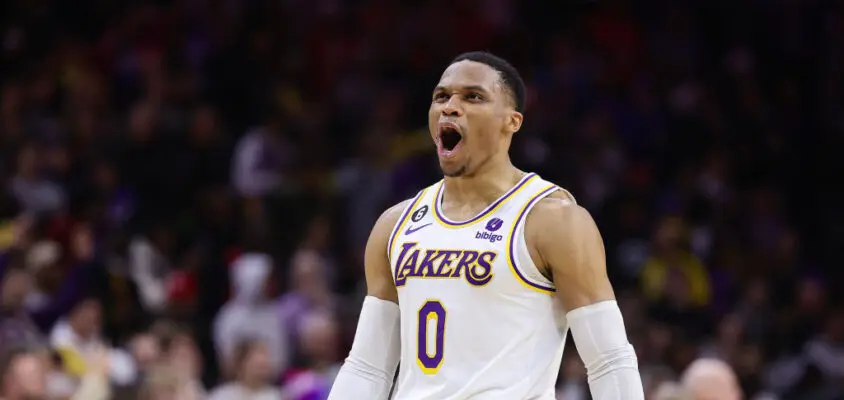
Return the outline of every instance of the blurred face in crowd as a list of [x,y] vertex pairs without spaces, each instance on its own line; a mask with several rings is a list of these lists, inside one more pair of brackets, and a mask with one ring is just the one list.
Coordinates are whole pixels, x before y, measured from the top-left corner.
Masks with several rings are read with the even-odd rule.
[[181,373],[192,378],[198,377],[201,373],[201,362],[200,355],[192,338],[186,334],[180,334],[174,338],[169,351],[169,356],[170,364],[178,368]]
[[684,234],[684,227],[683,222],[680,218],[674,217],[665,217],[660,223],[654,235],[654,243],[659,249],[664,250],[674,249],[681,244]]
[[323,296],[328,289],[325,281],[324,270],[321,258],[315,254],[311,253],[309,254],[302,254],[298,256],[294,263],[293,274],[293,284],[296,291],[312,300],[316,300]]
[[268,349],[262,344],[256,343],[250,347],[242,362],[240,371],[243,381],[250,385],[264,384],[271,378],[272,372]]
[[522,115],[515,110],[512,97],[502,82],[499,72],[484,64],[472,61],[464,60],[451,65],[446,69],[433,93],[429,114],[429,130],[437,149],[441,168],[445,176],[456,177],[464,175],[473,175],[479,167],[486,164],[495,157],[507,157],[511,136],[521,127]]
[[130,345],[130,349],[133,357],[142,370],[146,370],[156,363],[160,359],[161,351],[158,341],[152,334],[144,333],[133,338]]
[[16,309],[22,306],[24,300],[31,289],[32,285],[32,279],[29,273],[24,270],[15,269],[7,271],[0,287],[0,300],[2,300],[0,307],[10,309]]
[[731,368],[725,363],[717,360],[709,359],[701,359],[692,363],[683,374],[682,381],[683,385],[692,400],[739,400],[743,398],[735,375]]
[[70,322],[76,334],[86,339],[90,339],[101,331],[101,305],[96,300],[87,300],[76,307],[71,317]]
[[37,355],[31,354],[22,354],[12,359],[7,372],[3,379],[3,391],[2,396],[11,399],[34,400],[41,400],[45,398],[46,387],[47,369],[43,358]]
[[338,339],[338,327],[331,315],[324,313],[314,313],[305,318],[303,323],[300,338],[303,351],[306,355],[314,361],[333,361],[336,355],[336,350]]

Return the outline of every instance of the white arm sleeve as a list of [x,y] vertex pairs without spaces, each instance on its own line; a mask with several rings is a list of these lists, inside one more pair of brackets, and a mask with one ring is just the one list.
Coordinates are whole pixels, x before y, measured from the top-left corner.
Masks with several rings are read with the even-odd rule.
[[578,353],[586,366],[590,391],[594,400],[644,400],[644,393],[635,352],[628,341],[621,313],[615,300],[600,302],[572,310],[566,315]]
[[397,304],[368,295],[364,301],[351,351],[336,378],[328,398],[330,400],[386,400],[389,395],[400,356],[400,312]]

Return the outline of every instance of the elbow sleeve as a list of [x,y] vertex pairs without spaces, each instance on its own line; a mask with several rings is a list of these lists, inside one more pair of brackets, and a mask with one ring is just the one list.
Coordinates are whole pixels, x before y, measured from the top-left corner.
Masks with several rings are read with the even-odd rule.
[[592,397],[597,400],[614,399],[636,400],[644,398],[642,383],[638,370],[638,364],[635,352],[627,337],[621,313],[615,301],[605,301],[576,309],[566,314],[577,350],[586,367]]
[[368,295],[364,301],[353,344],[349,355],[337,376],[329,396],[329,400],[362,399],[386,400],[390,392],[394,376],[400,357],[400,312],[397,304]]

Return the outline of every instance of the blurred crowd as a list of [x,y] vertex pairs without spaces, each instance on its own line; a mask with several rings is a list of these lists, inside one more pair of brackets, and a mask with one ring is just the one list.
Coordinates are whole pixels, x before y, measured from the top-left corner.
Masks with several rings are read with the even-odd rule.
[[[401,2],[382,0],[214,0],[102,1],[8,0],[0,4],[0,379],[1,399],[323,400],[351,341],[364,293],[362,251],[371,226],[382,210],[440,178],[425,124],[430,92],[447,62],[461,51],[487,49],[512,61],[527,81],[529,98],[526,121],[510,152],[517,166],[568,187],[595,218],[604,235],[608,265],[650,399],[682,398],[669,387],[684,384],[681,374],[696,358],[719,359],[730,366],[747,398],[824,400],[844,398],[844,269],[844,205],[838,200],[844,132],[844,12],[840,2],[820,0],[636,0],[566,1],[551,9],[542,1],[468,0]],[[584,368],[571,345],[561,368],[558,399],[588,400]]]

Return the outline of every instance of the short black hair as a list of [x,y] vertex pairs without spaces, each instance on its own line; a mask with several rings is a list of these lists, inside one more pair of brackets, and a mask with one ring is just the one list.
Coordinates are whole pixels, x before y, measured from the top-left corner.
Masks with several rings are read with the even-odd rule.
[[487,65],[498,72],[505,88],[513,98],[516,111],[523,112],[525,106],[526,90],[524,82],[518,71],[514,66],[504,59],[488,52],[480,51],[474,51],[461,54],[453,59],[449,65],[466,60],[476,62]]

